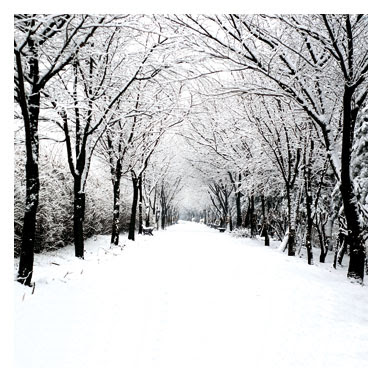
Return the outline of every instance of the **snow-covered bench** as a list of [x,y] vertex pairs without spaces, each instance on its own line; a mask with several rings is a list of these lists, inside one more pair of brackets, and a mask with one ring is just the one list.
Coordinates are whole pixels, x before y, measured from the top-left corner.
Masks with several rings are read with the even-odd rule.
[[208,225],[212,228],[219,230],[221,232],[225,232],[226,230],[226,228],[224,227],[220,227],[219,225],[213,224]]
[[154,227],[143,227],[145,226],[142,227],[143,235],[153,235],[153,233]]

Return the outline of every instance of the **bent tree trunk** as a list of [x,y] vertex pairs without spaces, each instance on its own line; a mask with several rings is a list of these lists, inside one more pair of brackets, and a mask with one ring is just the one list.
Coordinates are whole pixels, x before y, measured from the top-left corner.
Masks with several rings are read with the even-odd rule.
[[129,227],[128,239],[131,240],[135,241],[135,232],[136,218],[138,199],[138,180],[137,178],[133,176],[132,178],[133,190],[133,199],[131,213],[131,217]]
[[326,237],[325,228],[327,220],[327,215],[324,213],[318,213],[316,217],[316,226],[321,250],[319,259],[320,263],[325,263],[326,258],[328,253],[328,242]]
[[343,128],[342,149],[341,188],[340,186],[344,208],[344,213],[347,221],[348,237],[348,242],[350,250],[350,259],[348,273],[348,277],[363,281],[364,275],[364,268],[366,256],[366,251],[363,238],[361,225],[359,219],[357,200],[354,190],[350,172],[351,164],[351,154],[354,131],[354,127],[355,121],[353,120],[351,108],[354,90],[346,84],[344,92]]
[[85,215],[85,193],[81,189],[81,177],[75,177],[74,184],[74,236],[75,252],[75,256],[79,258],[84,259],[84,246],[83,223]]
[[120,187],[122,170],[121,161],[117,161],[116,166],[113,182],[113,194],[114,198],[113,207],[113,217],[112,226],[111,243],[117,246],[119,243],[119,237],[120,227],[119,223],[120,219]]

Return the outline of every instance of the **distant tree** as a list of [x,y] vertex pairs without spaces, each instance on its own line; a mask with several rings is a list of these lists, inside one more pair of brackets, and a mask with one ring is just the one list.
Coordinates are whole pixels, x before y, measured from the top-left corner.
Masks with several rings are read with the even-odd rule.
[[[165,42],[167,38],[150,38],[151,35],[140,31],[124,29],[118,27],[101,30],[87,50],[78,50],[72,65],[61,78],[61,92],[52,103],[61,118],[61,122],[57,122],[64,133],[69,167],[74,181],[74,219],[75,255],[80,258],[84,258],[84,245],[83,224],[85,216],[85,188],[91,161],[94,151],[103,135],[107,132],[107,151],[113,177],[115,204],[115,209],[119,202],[119,185],[122,174],[122,163],[127,147],[133,142],[123,142],[128,135],[121,133],[127,118],[134,116],[134,110],[129,113],[121,110],[121,104],[131,107],[132,103],[124,103],[124,99],[130,95],[129,91],[135,83],[153,79],[161,70],[161,64],[153,67],[155,61],[152,57],[154,51]],[[119,213],[117,207],[114,219],[113,243],[118,243],[117,222]],[[136,53],[125,53],[129,46],[137,47]],[[135,16],[131,16],[131,20],[125,20],[128,26],[135,23]],[[64,91],[67,98],[66,105],[62,100]],[[117,149],[117,154],[112,152]]]
[[[154,106],[155,112],[150,119],[144,116],[140,118],[138,130],[141,130],[140,138],[134,143],[134,156],[131,157],[130,166],[129,166],[133,189],[133,199],[130,225],[128,239],[135,240],[136,215],[138,206],[139,214],[139,233],[142,233],[143,215],[143,180],[150,161],[164,134],[172,128],[183,122],[183,117],[179,115],[174,116],[166,106],[164,99],[159,92],[157,95],[158,99]],[[161,201],[164,201],[163,184],[161,180],[161,190],[158,195]],[[166,98],[167,100],[169,95],[163,94]],[[171,102],[170,108],[173,107]]]

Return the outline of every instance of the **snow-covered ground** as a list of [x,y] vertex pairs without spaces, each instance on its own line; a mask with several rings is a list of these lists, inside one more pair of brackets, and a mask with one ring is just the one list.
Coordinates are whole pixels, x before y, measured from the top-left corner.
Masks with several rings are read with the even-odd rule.
[[120,247],[110,248],[108,236],[100,236],[86,241],[86,260],[75,259],[71,245],[53,253],[36,256],[34,273],[35,290],[15,283],[15,367],[110,367],[109,373],[123,367],[121,380],[129,382],[194,382],[198,383],[272,381],[271,377],[287,368],[301,371],[309,368],[312,381],[325,371],[338,371],[340,377],[357,377],[356,368],[367,367],[368,347],[368,288],[348,281],[345,269],[333,270],[329,264],[309,266],[304,259],[290,257],[273,249],[265,248],[259,241],[234,237],[227,233],[220,233],[201,224],[182,222],[152,236],[139,236],[134,243],[122,235]]

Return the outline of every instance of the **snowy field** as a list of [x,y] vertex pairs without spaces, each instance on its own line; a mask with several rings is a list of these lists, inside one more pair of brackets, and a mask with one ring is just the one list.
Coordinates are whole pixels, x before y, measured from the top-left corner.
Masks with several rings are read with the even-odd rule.
[[311,382],[327,371],[337,381],[352,381],[367,365],[368,353],[368,287],[351,283],[346,277],[346,269],[333,270],[330,264],[309,266],[304,259],[290,257],[273,249],[265,248],[260,241],[236,238],[196,223],[182,222],[162,232],[154,232],[154,237],[138,236],[136,242],[129,241],[123,234],[120,247],[110,248],[108,235],[86,240],[86,260],[75,260],[71,246],[52,253],[37,256],[34,270],[35,292],[15,282],[15,367],[73,367],[110,368],[107,377],[116,376],[108,381],[144,382],[193,382],[200,383],[273,381],[272,377],[287,371],[295,371],[294,375],[284,375],[287,380],[295,381],[306,370]]

